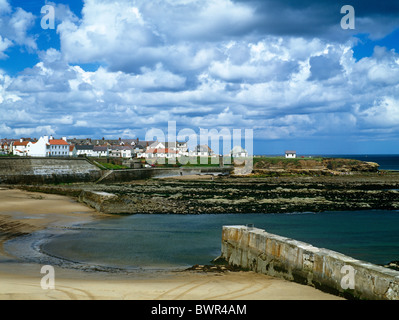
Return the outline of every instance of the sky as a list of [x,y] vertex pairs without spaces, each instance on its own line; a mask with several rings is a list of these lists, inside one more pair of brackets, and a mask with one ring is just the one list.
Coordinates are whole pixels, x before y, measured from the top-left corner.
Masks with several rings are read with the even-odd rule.
[[[169,120],[177,123],[177,133],[186,128],[198,133],[201,129],[214,130],[253,130],[254,154],[283,154],[285,150],[296,150],[298,154],[399,154],[399,0],[120,0],[116,1],[98,0],[50,1],[22,0],[0,0],[0,138],[39,137],[43,135],[66,136],[70,138],[145,138],[150,129],[167,130]],[[341,21],[348,12],[340,13],[344,4],[354,7],[355,29],[342,28]],[[48,24],[48,11],[41,12],[45,4],[54,8],[54,29],[42,28],[43,22]]]

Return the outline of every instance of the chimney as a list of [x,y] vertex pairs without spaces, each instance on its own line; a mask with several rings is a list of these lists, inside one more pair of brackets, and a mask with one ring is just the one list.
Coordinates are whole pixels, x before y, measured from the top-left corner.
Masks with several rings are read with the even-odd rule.
[[49,137],[49,140],[53,140],[54,139],[52,135]]
[[23,142],[23,138],[20,138],[20,142],[22,143]]
[[62,141],[63,139],[66,143],[67,141],[67,137],[62,137]]

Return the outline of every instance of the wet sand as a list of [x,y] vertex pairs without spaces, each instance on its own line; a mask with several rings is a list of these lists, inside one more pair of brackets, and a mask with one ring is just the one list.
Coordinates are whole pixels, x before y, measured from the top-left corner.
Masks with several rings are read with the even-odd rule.
[[4,251],[3,244],[10,239],[39,230],[43,229],[49,226],[61,228],[70,224],[88,222],[95,219],[112,218],[83,205],[72,199],[63,196],[30,192],[13,189],[0,189],[0,299],[7,300],[46,300],[50,299],[75,300],[93,299],[116,300],[126,299],[131,300],[200,300],[225,299],[264,300],[337,300],[341,298],[325,293],[311,287],[251,272],[222,272],[170,271],[139,272],[132,274],[119,273],[91,272],[55,267],[55,289],[42,289],[41,282],[43,276],[40,272],[42,265],[21,260],[12,253]]

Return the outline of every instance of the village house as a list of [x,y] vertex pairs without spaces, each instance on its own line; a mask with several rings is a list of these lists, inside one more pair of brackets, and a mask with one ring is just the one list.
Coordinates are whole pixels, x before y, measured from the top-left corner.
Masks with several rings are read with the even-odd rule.
[[27,146],[28,156],[35,157],[69,157],[69,144],[67,141],[66,137],[62,137],[62,139],[55,139],[51,136],[44,136],[39,138],[39,140],[35,142],[29,142]]
[[188,143],[186,142],[177,142],[177,150],[179,153],[179,154],[183,155],[188,156],[189,152],[188,151]]
[[94,146],[92,156],[97,157],[108,157],[109,153],[109,147],[107,146]]
[[188,156],[188,147],[187,142],[181,142],[175,141],[177,142],[167,142],[165,143],[165,147],[171,150],[172,150],[176,151],[179,156]]
[[69,148],[69,156],[72,157],[77,157],[77,153],[76,146],[74,145],[70,145]]
[[118,145],[114,145],[109,147],[109,155],[110,157],[127,158],[131,158],[133,155],[133,148],[129,146]]
[[295,151],[287,150],[289,151],[285,151],[285,158],[296,158],[296,151]]
[[233,158],[246,157],[248,157],[248,152],[240,146],[236,146],[231,150],[230,154]]
[[28,156],[28,145],[30,142],[29,140],[25,140],[22,138],[18,141],[16,141],[12,143],[12,153],[13,155],[22,156]]
[[102,146],[86,145],[76,145],[75,147],[77,156],[94,157],[108,157],[110,153],[110,149],[111,147],[103,145]]
[[49,144],[49,156],[52,157],[68,157],[69,155],[69,143],[65,140],[67,140],[66,137],[62,137],[62,139],[55,139],[51,136],[48,142]]
[[200,156],[206,157],[215,155],[214,154],[213,150],[207,145],[197,145],[194,150],[189,152],[189,155],[192,156],[197,156],[202,157]]
[[88,145],[84,144],[86,145],[75,145],[76,150],[77,154],[77,156],[84,156],[89,157],[93,156],[93,152],[94,146],[92,145]]

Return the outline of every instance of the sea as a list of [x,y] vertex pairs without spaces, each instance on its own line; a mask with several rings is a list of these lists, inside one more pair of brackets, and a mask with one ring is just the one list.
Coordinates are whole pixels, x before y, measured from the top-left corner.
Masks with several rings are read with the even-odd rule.
[[[38,254],[36,258],[48,257],[80,266],[90,266],[100,270],[156,270],[185,268],[198,264],[207,264],[220,255],[222,230],[223,225],[251,225],[271,233],[305,242],[317,247],[333,250],[360,260],[382,265],[399,260],[399,211],[374,210],[312,213],[308,212],[303,213],[271,214],[208,214],[202,215],[150,214],[124,215],[97,220],[93,222],[68,226],[65,230],[46,230],[10,241],[4,246],[6,250],[33,257],[28,251],[33,248]],[[380,164],[380,169],[389,170],[399,170],[399,155],[366,155],[341,157],[376,162]]]

